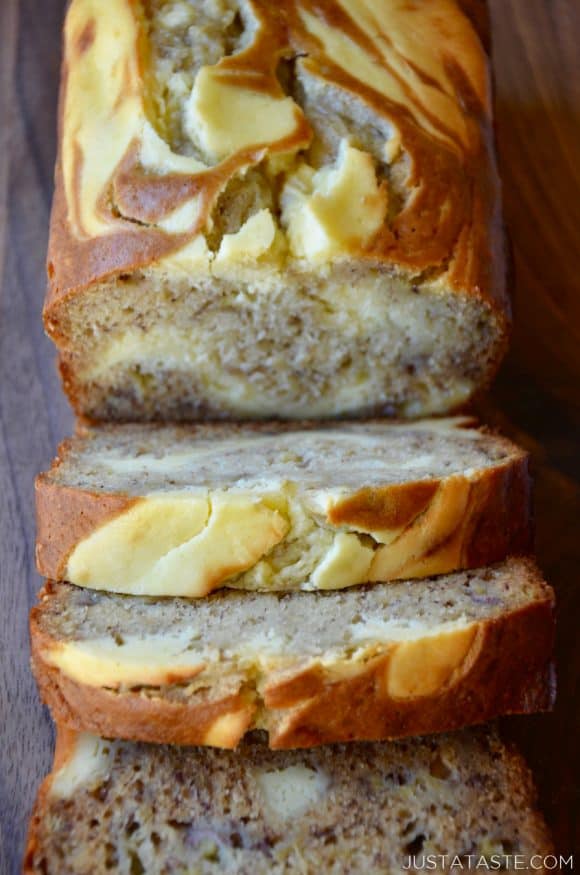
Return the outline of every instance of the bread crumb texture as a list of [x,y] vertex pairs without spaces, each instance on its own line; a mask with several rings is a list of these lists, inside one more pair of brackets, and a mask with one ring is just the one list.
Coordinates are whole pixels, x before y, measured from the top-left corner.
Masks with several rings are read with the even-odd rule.
[[400,875],[411,856],[425,854],[490,855],[550,853],[550,844],[545,825],[534,809],[534,790],[525,764],[492,733],[477,731],[427,737],[388,744],[355,744],[304,751],[270,752],[257,739],[246,742],[240,752],[109,742],[90,736],[71,736],[59,756],[61,761],[38,804],[24,871],[65,875],[95,875],[113,870],[124,875],[192,873],[269,873],[363,873]]

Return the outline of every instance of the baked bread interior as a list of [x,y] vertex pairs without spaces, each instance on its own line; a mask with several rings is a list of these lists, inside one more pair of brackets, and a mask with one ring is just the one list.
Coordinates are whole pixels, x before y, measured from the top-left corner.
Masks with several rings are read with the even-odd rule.
[[41,575],[96,589],[143,595],[200,597],[221,586],[267,591],[339,589],[360,583],[424,577],[487,564],[530,550],[531,508],[527,454],[505,439],[472,426],[466,417],[406,424],[362,423],[321,424],[172,427],[117,426],[86,429],[62,445],[53,467],[37,479],[37,561]]
[[33,817],[24,869],[26,875],[89,875],[149,873],[172,875],[179,873],[258,875],[309,873],[401,875],[414,855],[420,865],[423,855],[445,855],[449,860],[474,855],[492,866],[494,860],[505,863],[505,856],[517,854],[528,864],[535,853],[541,857],[553,852],[546,825],[535,809],[535,792],[529,771],[517,752],[505,746],[494,731],[470,731],[385,744],[357,744],[304,751],[271,752],[258,739],[246,742],[236,754],[200,748],[179,748],[109,741],[59,730],[55,768],[42,787]]
[[515,559],[491,567],[412,582],[399,582],[320,593],[253,593],[224,590],[202,599],[158,599],[102,593],[62,583],[48,583],[31,615],[31,641],[34,671],[43,697],[58,722],[99,734],[149,741],[234,747],[251,728],[267,729],[271,747],[300,747],[353,739],[381,739],[451,729],[488,720],[502,713],[535,711],[549,708],[552,702],[553,593],[531,561]]

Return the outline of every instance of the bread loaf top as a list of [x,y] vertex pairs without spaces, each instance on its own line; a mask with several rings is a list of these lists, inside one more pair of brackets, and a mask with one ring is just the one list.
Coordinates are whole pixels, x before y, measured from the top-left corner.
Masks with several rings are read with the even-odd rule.
[[418,283],[481,297],[505,310],[503,250],[490,119],[490,90],[485,50],[465,11],[480,10],[481,3],[449,0],[409,3],[402,0],[287,0],[275,4],[254,0],[186,0],[131,2],[127,0],[72,0],[66,20],[59,158],[49,257],[48,326],[51,306],[76,290],[147,267],[163,272],[235,275],[251,262],[252,270],[313,269],[341,259],[378,268],[388,266]]

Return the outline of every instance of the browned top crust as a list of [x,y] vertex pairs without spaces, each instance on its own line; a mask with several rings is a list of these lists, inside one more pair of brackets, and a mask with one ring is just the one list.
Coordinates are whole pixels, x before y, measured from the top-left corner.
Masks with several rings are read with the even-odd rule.
[[[353,259],[423,277],[441,276],[448,288],[492,302],[500,310],[507,310],[498,180],[493,150],[488,65],[480,37],[486,35],[485,5],[477,0],[371,0],[287,0],[274,4],[261,0],[248,0],[242,6],[244,20],[255,25],[240,50],[201,70],[239,107],[232,136],[207,149],[193,172],[176,171],[187,159],[173,150],[156,109],[159,99],[145,10],[140,2],[73,0],[66,21],[60,116],[60,144],[48,261],[49,287],[46,310],[69,295],[111,277],[155,265],[209,231],[218,197],[232,178],[254,168],[276,167],[277,186],[281,189],[300,163],[315,168],[313,156],[321,132],[311,110],[329,91],[361,117],[373,119],[384,142],[381,156],[372,156],[379,182],[376,197],[388,203],[383,219],[371,235],[342,241],[333,258]],[[142,152],[145,125],[165,146],[165,163],[144,167]],[[256,95],[264,98],[264,116],[273,123],[252,138],[253,127],[241,134]],[[286,95],[278,73],[282,61],[293,63],[301,88]],[[171,228],[166,219],[196,198],[198,207],[187,227]],[[391,189],[390,174],[406,169],[398,203]],[[203,112],[192,120],[217,132]],[[289,259],[297,264],[302,256],[290,247]],[[283,218],[277,232],[287,232]]]
[[480,39],[487,52],[489,53],[491,40],[491,25],[488,5],[486,0],[458,0],[458,4],[466,16],[469,18],[477,32]]

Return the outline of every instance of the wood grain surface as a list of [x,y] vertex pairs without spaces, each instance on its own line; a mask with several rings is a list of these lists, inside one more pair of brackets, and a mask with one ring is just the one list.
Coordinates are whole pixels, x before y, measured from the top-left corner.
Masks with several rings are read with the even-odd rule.
[[[516,273],[516,325],[512,350],[491,395],[482,404],[483,413],[532,450],[537,478],[537,545],[540,562],[559,597],[559,699],[554,715],[506,720],[508,730],[519,738],[537,775],[543,807],[562,853],[577,849],[579,697],[580,533],[580,388],[580,2],[576,0],[491,0],[496,84],[498,141],[504,181],[506,217],[513,244]],[[63,0],[0,0],[0,375],[0,727],[0,874],[11,875],[19,870],[27,819],[40,778],[50,766],[53,737],[50,722],[40,703],[28,667],[27,613],[41,583],[33,568],[34,523],[32,485],[35,473],[48,464],[59,439],[71,429],[72,419],[57,382],[52,347],[44,337],[40,317],[44,288],[44,262],[55,150],[55,116]]]

